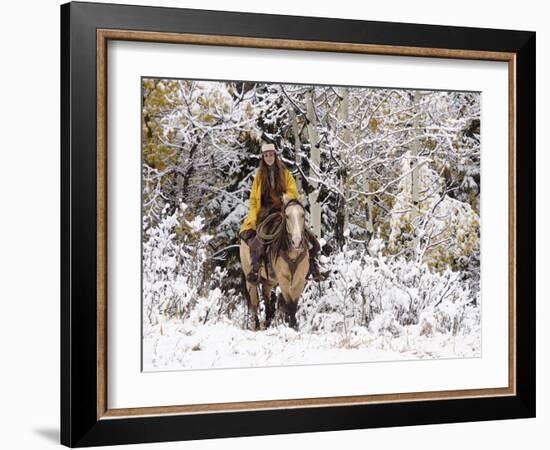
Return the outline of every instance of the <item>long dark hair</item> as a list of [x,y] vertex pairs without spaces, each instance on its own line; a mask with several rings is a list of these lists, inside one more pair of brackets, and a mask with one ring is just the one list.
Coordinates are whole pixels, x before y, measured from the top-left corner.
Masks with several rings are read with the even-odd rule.
[[[275,151],[275,160],[273,165],[275,185],[274,187],[276,195],[280,197],[283,195],[285,185],[284,176],[285,167],[284,163],[280,159]],[[261,184],[261,193],[262,197],[269,195],[270,189],[271,189],[269,175],[269,166],[265,162],[263,153],[259,165],[259,169]]]

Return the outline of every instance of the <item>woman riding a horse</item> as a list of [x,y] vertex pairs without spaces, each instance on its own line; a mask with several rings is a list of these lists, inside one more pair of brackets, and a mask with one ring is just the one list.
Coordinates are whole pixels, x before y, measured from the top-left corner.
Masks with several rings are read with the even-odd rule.
[[[261,147],[262,156],[253,181],[250,197],[248,214],[241,226],[239,235],[248,245],[250,249],[252,270],[247,276],[247,281],[252,284],[257,284],[260,260],[265,248],[265,244],[256,233],[257,227],[267,216],[274,212],[280,212],[283,207],[283,193],[290,199],[297,199],[298,195],[295,180],[278,156],[275,145],[271,143],[263,143]],[[309,273],[315,280],[319,280],[321,276],[318,268],[317,259],[320,247],[315,235],[306,228],[306,235],[310,244],[309,255]]]

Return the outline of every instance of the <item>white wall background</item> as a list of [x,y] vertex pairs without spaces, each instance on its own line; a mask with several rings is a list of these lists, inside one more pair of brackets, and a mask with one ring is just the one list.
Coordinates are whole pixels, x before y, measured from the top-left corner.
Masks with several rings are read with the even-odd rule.
[[[58,445],[59,437],[59,49],[59,0],[38,1],[24,1],[3,4],[1,23],[2,63],[0,91],[1,166],[0,193],[2,212],[0,219],[0,297],[3,309],[0,319],[0,447],[40,449]],[[330,17],[386,21],[527,30],[537,31],[537,126],[538,130],[537,175],[537,280],[543,279],[550,269],[546,256],[550,251],[548,237],[543,226],[550,216],[544,208],[550,191],[543,178],[542,168],[550,164],[549,141],[544,132],[550,117],[544,104],[550,100],[548,84],[550,35],[544,3],[531,0],[491,2],[464,0],[458,3],[422,0],[414,1],[360,2],[349,0],[310,3],[285,0],[263,2],[249,0],[153,1],[128,0],[133,4]],[[543,323],[549,315],[548,298],[539,283],[537,290],[538,415],[536,419],[274,436],[132,446],[136,448],[236,449],[243,450],[261,447],[267,449],[314,447],[321,448],[382,448],[461,449],[465,447],[515,449],[528,445],[532,448],[545,448],[548,438],[545,432],[550,425],[549,389],[548,384],[549,355],[545,343],[550,342],[550,333]]]

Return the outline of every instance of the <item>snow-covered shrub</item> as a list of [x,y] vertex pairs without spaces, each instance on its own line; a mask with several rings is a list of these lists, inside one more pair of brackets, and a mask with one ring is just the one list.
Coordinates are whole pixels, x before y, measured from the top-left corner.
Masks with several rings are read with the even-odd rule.
[[144,325],[148,327],[173,318],[182,320],[189,326],[195,326],[207,323],[212,324],[221,318],[239,323],[244,315],[240,293],[233,289],[224,292],[222,286],[228,275],[227,268],[209,266],[207,245],[212,236],[204,233],[204,219],[199,216],[190,218],[186,205],[182,203],[179,209],[172,214],[168,214],[168,204],[163,210],[161,219],[156,226],[147,229],[146,238],[143,244],[143,299]]
[[369,329],[374,332],[378,335],[388,335],[392,337],[396,337],[402,334],[403,327],[397,320],[394,314],[391,313],[391,311],[384,311],[384,312],[375,317],[369,324]]
[[379,252],[372,255],[365,251],[344,247],[342,252],[322,259],[324,266],[330,271],[327,279],[320,283],[309,283],[302,296],[298,312],[299,328],[315,332],[347,331],[355,326],[364,326],[377,333],[398,336],[404,326],[416,326],[419,334],[428,336],[435,332],[450,334],[468,333],[479,325],[479,308],[473,306],[479,302],[479,291],[472,292],[467,281],[462,280],[461,274],[448,269],[442,273],[436,272],[425,265],[399,258],[383,256],[381,242],[374,242],[371,247]]
[[[183,216],[186,209],[186,204],[181,204],[179,209],[172,214],[168,214],[169,204],[163,209],[161,219],[157,225],[147,230],[142,250],[143,264],[143,296],[144,322],[154,325],[158,322],[160,315],[180,318],[187,316],[197,301],[203,282],[203,266],[206,259],[206,245],[211,236],[202,233],[203,219],[199,216],[188,222]],[[186,227],[186,232],[180,234],[180,238],[175,240],[177,227]]]
[[[388,249],[391,254],[403,253],[406,248],[419,261],[438,271],[444,271],[448,266],[456,270],[467,270],[471,262],[479,254],[480,218],[468,202],[462,202],[451,197],[445,191],[445,182],[435,171],[425,164],[418,167],[419,191],[431,193],[422,195],[415,209],[412,192],[411,175],[406,176],[401,179],[390,219],[391,231],[389,235]],[[402,173],[406,174],[412,170],[406,157],[402,164]]]

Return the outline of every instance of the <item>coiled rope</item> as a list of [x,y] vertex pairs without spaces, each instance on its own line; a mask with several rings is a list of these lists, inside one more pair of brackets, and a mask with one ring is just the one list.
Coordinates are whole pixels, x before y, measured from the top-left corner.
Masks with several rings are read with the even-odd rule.
[[[282,212],[274,212],[265,218],[259,226],[257,230],[257,235],[264,243],[268,245],[275,241],[280,235],[283,230],[284,224],[284,216]],[[267,231],[271,229],[271,223],[276,221],[278,219],[279,223],[273,227],[271,234]]]

